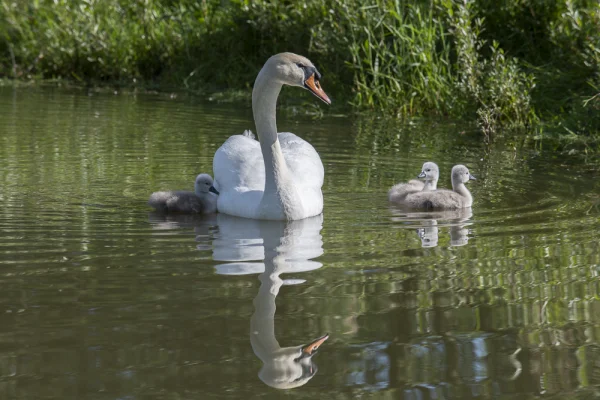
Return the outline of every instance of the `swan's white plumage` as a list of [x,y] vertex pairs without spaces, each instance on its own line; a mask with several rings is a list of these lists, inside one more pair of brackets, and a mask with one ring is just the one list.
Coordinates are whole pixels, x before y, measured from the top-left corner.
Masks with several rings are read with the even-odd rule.
[[216,186],[220,193],[218,204],[219,212],[231,215],[254,219],[289,220],[298,220],[322,214],[323,200],[321,189],[324,177],[324,169],[319,156],[311,144],[289,132],[278,133],[276,125],[276,105],[278,96],[283,85],[302,87],[309,90],[328,104],[330,100],[321,88],[319,83],[320,75],[312,63],[304,57],[291,53],[281,53],[269,58],[259,73],[253,87],[252,100],[253,113],[259,141],[255,141],[247,130],[244,134],[230,137],[215,153],[213,165]]
[[[241,217],[252,218],[261,201],[265,185],[265,168],[260,143],[244,134],[232,136],[216,151],[213,162],[213,168],[215,176],[215,186],[220,193],[218,200],[218,208],[220,212]],[[318,215],[323,211],[323,199],[321,189],[324,179],[324,169],[319,155],[311,144],[291,132],[283,132],[278,134],[279,143],[291,176],[298,191],[306,217]]]

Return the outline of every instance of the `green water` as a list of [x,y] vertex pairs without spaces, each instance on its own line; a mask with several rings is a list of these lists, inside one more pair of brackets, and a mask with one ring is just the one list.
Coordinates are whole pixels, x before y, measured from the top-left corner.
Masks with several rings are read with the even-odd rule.
[[[488,144],[468,129],[448,123],[421,122],[402,124],[367,118],[326,117],[318,121],[288,113],[279,117],[279,129],[294,132],[314,144],[325,165],[324,215],[292,223],[250,221],[221,215],[210,217],[154,215],[145,204],[150,192],[163,189],[192,189],[196,173],[211,171],[213,153],[228,136],[253,127],[250,108],[237,105],[216,105],[185,97],[99,94],[56,89],[4,89],[0,88],[0,399],[222,399],[226,398],[351,399],[465,399],[594,398],[600,396],[600,188],[598,161],[538,146],[522,146],[500,141]],[[438,162],[442,172],[441,186],[448,186],[451,165],[464,162],[479,180],[468,183],[475,200],[472,211],[434,214],[408,212],[388,206],[385,193],[392,184],[415,177],[426,159]],[[301,357],[301,347],[327,333],[329,337],[312,357]]]

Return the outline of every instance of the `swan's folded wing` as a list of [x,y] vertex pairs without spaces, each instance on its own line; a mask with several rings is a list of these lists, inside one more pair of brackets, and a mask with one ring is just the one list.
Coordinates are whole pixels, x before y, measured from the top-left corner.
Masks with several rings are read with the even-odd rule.
[[252,190],[264,190],[265,180],[264,164],[259,142],[245,135],[236,135],[229,137],[225,142],[216,152],[213,160],[214,182],[214,186],[221,192],[225,192],[233,190],[240,192]]
[[294,134],[289,132],[281,132],[278,136],[285,159],[289,169],[294,178],[294,182],[297,187],[304,188],[321,189],[324,179],[324,169],[320,158],[317,152],[311,144]]

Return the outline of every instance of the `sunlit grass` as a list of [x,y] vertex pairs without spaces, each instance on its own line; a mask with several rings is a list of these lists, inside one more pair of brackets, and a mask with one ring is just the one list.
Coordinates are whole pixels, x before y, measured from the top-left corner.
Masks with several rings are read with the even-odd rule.
[[600,3],[580,0],[496,2],[457,0],[309,0],[300,2],[189,0],[153,0],[137,1],[115,0],[0,0],[0,77],[19,80],[60,79],[87,85],[142,87],[160,90],[183,90],[210,95],[221,100],[247,97],[212,94],[218,92],[239,93],[250,90],[258,69],[270,55],[282,51],[293,51],[309,56],[324,74],[324,84],[338,104],[347,104],[357,110],[372,110],[399,117],[434,114],[473,121],[486,136],[505,130],[528,133],[544,128],[548,133],[563,126],[578,135],[600,134],[600,116],[597,95],[600,91]]

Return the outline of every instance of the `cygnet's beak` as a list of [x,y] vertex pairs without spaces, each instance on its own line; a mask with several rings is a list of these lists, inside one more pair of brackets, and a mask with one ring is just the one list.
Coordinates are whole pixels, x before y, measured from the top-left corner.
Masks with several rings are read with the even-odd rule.
[[476,180],[476,178],[472,175],[469,173],[469,179],[472,180]]
[[331,101],[327,95],[323,90],[318,80],[315,80],[315,72],[307,78],[304,83],[305,88],[312,92],[315,95],[327,104],[330,105]]
[[325,334],[325,335],[313,341],[302,348],[302,355],[305,357],[314,355],[320,346],[329,338],[329,334]]
[[220,194],[218,190],[213,186],[212,186],[209,188],[209,192],[211,192],[217,195],[219,195]]
[[419,178],[424,178],[426,177],[426,173],[423,171],[416,177]]

